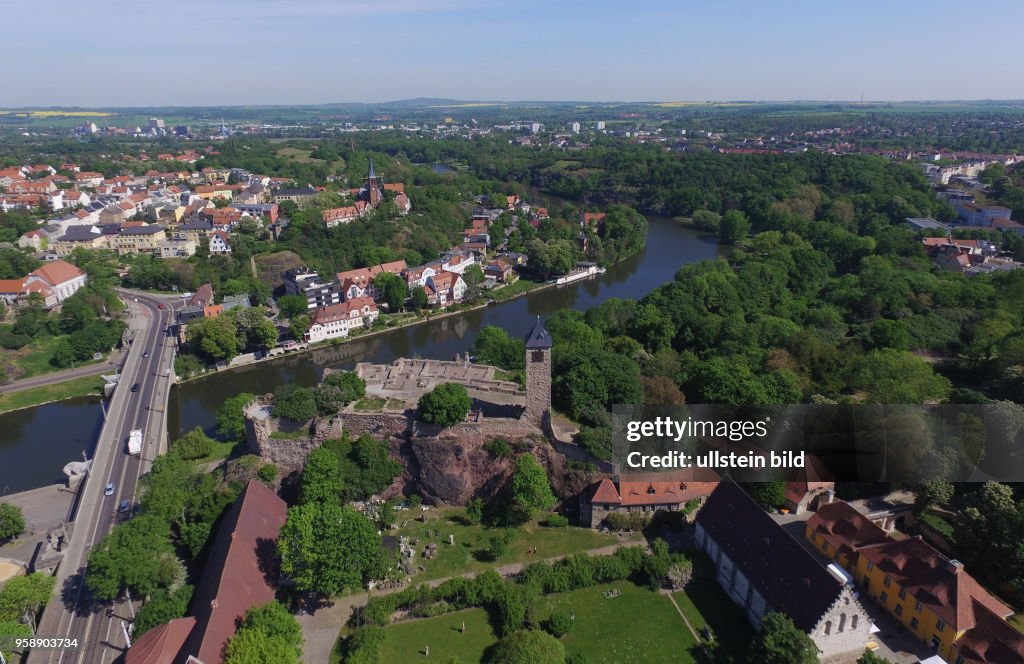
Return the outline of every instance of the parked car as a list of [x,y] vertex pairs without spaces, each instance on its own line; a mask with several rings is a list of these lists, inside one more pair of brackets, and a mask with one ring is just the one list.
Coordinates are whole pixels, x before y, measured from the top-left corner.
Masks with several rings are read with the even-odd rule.
[[108,484],[107,484],[105,488],[104,493],[105,496],[109,496],[113,495],[114,491],[114,484],[110,483]]
[[123,499],[119,505],[118,512],[123,513],[128,512],[130,508],[131,504],[128,499]]

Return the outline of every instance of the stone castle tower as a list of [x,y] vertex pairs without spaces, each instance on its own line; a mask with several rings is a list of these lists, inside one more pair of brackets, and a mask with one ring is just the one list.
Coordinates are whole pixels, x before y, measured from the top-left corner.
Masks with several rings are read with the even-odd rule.
[[546,431],[550,428],[551,384],[551,356],[552,340],[539,315],[535,324],[525,339],[526,359],[526,407],[522,418]]

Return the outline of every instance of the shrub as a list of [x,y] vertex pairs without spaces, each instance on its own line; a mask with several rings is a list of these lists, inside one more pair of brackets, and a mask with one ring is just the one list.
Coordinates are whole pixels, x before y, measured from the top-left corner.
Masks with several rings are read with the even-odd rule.
[[278,467],[272,463],[267,463],[260,467],[257,474],[260,480],[267,483],[272,482],[276,479],[279,471]]
[[503,438],[496,438],[486,442],[483,447],[493,458],[507,458],[512,456],[513,451],[509,441]]
[[551,615],[544,625],[545,630],[553,636],[559,638],[571,631],[574,626],[574,615],[566,612],[556,612]]
[[472,402],[464,386],[454,383],[443,383],[421,397],[418,404],[419,417],[425,422],[445,426],[450,426],[463,421],[471,406]]
[[547,527],[558,528],[563,528],[569,526],[569,519],[563,515],[555,514],[546,518],[541,524]]
[[172,452],[181,458],[187,460],[201,459],[211,454],[213,450],[214,443],[203,431],[200,427],[197,427],[180,439],[174,442],[171,446]]

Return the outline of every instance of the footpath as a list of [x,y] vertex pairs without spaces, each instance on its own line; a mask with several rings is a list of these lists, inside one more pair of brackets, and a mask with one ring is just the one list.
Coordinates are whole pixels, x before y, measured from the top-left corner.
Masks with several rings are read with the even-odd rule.
[[[313,613],[303,612],[296,616],[302,629],[304,640],[304,662],[328,662],[342,627],[349,619],[354,610],[366,606],[369,599],[369,593],[361,592],[355,594],[334,598],[331,604],[318,608]],[[549,558],[505,565],[492,569],[505,578],[520,573],[525,566],[537,562],[555,562],[567,556],[561,555]],[[631,542],[629,543],[617,543],[594,549],[577,552],[589,555],[611,555],[624,546],[647,546],[646,543]],[[436,587],[451,579],[460,577],[470,579],[474,578],[479,572],[470,572],[463,574],[430,580],[422,583],[430,587]],[[401,591],[410,586],[419,585],[413,576],[412,583],[373,591],[375,596],[385,595]]]

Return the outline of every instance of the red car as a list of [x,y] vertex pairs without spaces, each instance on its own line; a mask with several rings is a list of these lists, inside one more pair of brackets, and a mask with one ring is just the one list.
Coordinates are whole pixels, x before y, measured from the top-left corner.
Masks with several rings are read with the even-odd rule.
[[167,307],[165,303],[160,303],[159,305],[159,309],[166,309]]

